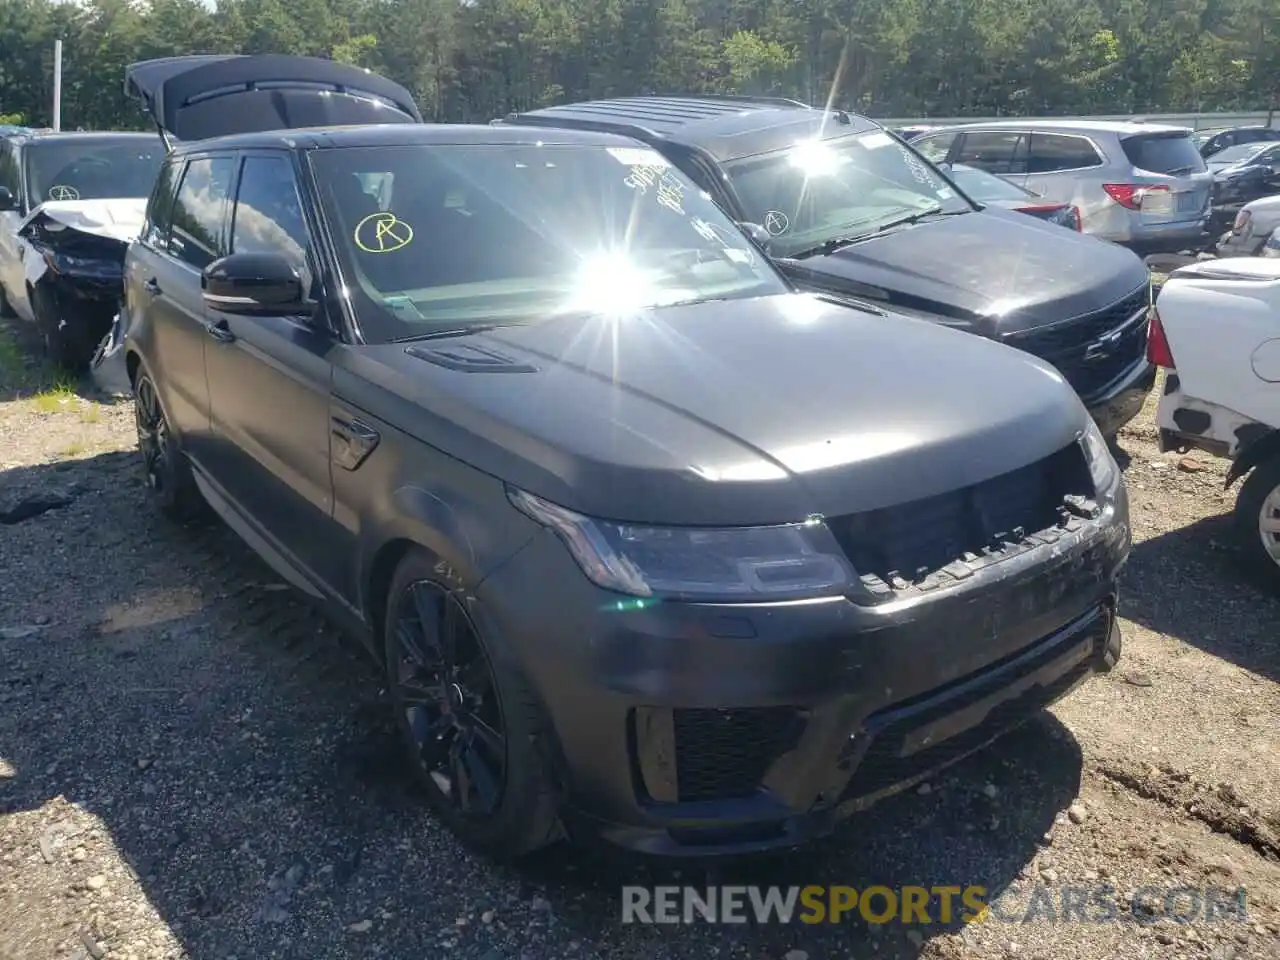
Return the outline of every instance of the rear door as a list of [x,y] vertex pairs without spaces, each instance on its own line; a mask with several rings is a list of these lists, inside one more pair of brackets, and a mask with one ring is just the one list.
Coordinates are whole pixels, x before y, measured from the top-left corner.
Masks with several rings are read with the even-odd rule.
[[201,289],[201,271],[225,251],[225,224],[227,203],[235,168],[233,154],[218,153],[192,156],[185,164],[170,161],[163,168],[151,200],[151,214],[130,261],[126,277],[126,295],[131,313],[129,334],[141,340],[144,357],[155,379],[170,422],[182,436],[184,452],[203,468],[209,456],[209,402],[203,357],[209,336]]
[[1145,193],[1141,205],[1142,219],[1148,223],[1185,223],[1203,219],[1208,214],[1213,178],[1188,131],[1160,131],[1120,136],[1120,145],[1131,167],[1131,180],[1136,185],[1156,188]]
[[[209,310],[209,320],[221,332],[206,342],[205,353],[213,437],[212,473],[220,486],[294,563],[323,583],[337,585],[344,569],[334,522],[330,461],[330,356],[338,341],[322,316],[240,316]],[[290,258],[317,300],[315,247],[300,197],[292,153],[282,151],[247,152],[240,157],[238,184],[230,220],[228,253],[278,253]]]
[[963,132],[952,152],[951,162],[968,165],[996,175],[1021,186],[1028,172],[1028,158],[1029,134],[1024,130],[996,130]]
[[1096,145],[1087,136],[1054,132],[1033,132],[1030,136],[1028,155],[1028,173],[1022,186],[1045,198],[1077,206],[1087,218],[1087,212],[1102,195],[1099,180],[1105,161]]

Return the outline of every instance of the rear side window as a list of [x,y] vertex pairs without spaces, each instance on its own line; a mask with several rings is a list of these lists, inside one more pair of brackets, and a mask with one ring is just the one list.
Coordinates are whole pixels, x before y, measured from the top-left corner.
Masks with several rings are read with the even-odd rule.
[[173,206],[169,253],[197,269],[202,269],[223,254],[222,229],[226,204],[234,172],[234,161],[229,157],[194,159],[188,165]]
[[1080,169],[1101,165],[1101,159],[1092,143],[1084,137],[1071,135],[1042,133],[1034,133],[1031,137],[1027,172],[1034,174]]
[[153,247],[163,247],[171,225],[176,183],[181,164],[171,160],[163,165],[158,175],[148,203],[146,218],[140,238],[143,243]]
[[1120,142],[1128,161],[1141,170],[1170,175],[1203,172],[1206,168],[1204,161],[1189,134],[1142,134],[1122,138]]
[[964,135],[959,151],[955,158],[956,162],[966,164],[996,174],[1019,174],[1027,172],[1027,134],[1015,131],[970,132]]
[[953,133],[943,133],[911,141],[910,146],[931,162],[936,164],[945,161],[957,134]]

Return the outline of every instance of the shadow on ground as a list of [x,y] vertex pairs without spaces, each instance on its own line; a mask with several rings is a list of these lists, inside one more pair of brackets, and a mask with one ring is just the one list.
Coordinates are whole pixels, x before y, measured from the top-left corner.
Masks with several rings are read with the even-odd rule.
[[1269,679],[1280,681],[1280,598],[1240,562],[1232,515],[1223,513],[1135,544],[1125,577],[1123,607],[1124,616],[1162,634],[1173,637]]
[[[851,821],[836,836],[785,856],[722,865],[711,875],[699,864],[669,864],[561,845],[515,867],[496,867],[468,854],[436,824],[404,777],[373,666],[220,526],[177,529],[156,518],[143,499],[134,455],[117,453],[46,467],[20,468],[0,474],[0,503],[13,491],[64,490],[70,503],[0,530],[0,627],[10,628],[0,640],[0,755],[17,773],[0,781],[0,814],[23,815],[61,796],[95,813],[152,904],[194,959],[448,956],[493,960],[690,958],[782,956],[795,948],[823,957],[915,957],[921,949],[900,927],[871,930],[860,922],[839,925],[645,927],[620,923],[623,884],[982,885],[994,896],[1024,869],[1055,817],[1078,792],[1082,761],[1078,745],[1048,714],[941,777],[927,796],[911,792]],[[20,852],[25,878],[65,890],[90,870],[60,857],[46,864],[37,846]],[[131,949],[129,926],[122,924],[114,948]],[[0,948],[16,918],[0,916]],[[103,915],[130,915],[106,901]],[[17,956],[38,955],[17,943]]]

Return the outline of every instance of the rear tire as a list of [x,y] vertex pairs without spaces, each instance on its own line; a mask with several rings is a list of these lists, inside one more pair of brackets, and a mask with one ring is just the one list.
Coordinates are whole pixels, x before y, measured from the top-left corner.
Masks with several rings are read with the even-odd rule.
[[1273,589],[1280,593],[1280,456],[1276,456],[1255,468],[1246,479],[1236,503],[1235,518],[1244,559],[1251,572]]
[[148,491],[158,510],[168,519],[177,523],[185,523],[204,518],[207,505],[195,482],[190,466],[172,433],[153,381],[145,369],[139,369],[134,379],[133,389],[138,442]]
[[395,722],[403,740],[410,766],[438,817],[469,847],[495,860],[513,860],[561,839],[556,797],[547,752],[549,733],[543,712],[517,665],[493,641],[483,637],[472,616],[476,599],[441,574],[439,562],[426,551],[415,547],[400,562],[389,589],[383,627],[387,681]]

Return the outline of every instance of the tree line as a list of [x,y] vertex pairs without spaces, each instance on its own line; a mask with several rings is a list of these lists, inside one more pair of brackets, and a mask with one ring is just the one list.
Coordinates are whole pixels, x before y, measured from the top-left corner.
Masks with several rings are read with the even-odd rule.
[[815,103],[828,102],[875,117],[1030,115],[1261,110],[1280,104],[1280,0],[218,0],[215,9],[198,0],[0,0],[0,121],[46,126],[51,122],[54,40],[64,40],[63,128],[143,128],[146,120],[122,92],[124,66],[136,60],[190,53],[286,53],[328,57],[380,71],[411,89],[427,119],[483,122],[512,111],[576,99],[648,93],[744,93],[788,96]]

